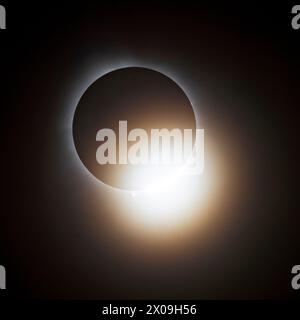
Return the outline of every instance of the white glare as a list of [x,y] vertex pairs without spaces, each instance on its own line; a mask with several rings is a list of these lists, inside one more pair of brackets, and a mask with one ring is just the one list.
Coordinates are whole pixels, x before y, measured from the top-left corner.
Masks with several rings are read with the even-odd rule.
[[[144,182],[147,176],[149,181],[145,188],[139,191],[132,192],[130,202],[131,207],[130,214],[133,221],[148,227],[154,227],[159,229],[180,226],[184,223],[188,222],[197,201],[201,199],[205,192],[203,188],[204,185],[203,176],[192,176],[185,173],[186,167],[181,167],[176,169],[163,167],[164,173],[167,169],[171,174],[165,175],[158,179],[152,180],[152,173],[150,169],[147,173],[143,172],[142,178]],[[134,179],[138,179],[138,177],[131,176]]]

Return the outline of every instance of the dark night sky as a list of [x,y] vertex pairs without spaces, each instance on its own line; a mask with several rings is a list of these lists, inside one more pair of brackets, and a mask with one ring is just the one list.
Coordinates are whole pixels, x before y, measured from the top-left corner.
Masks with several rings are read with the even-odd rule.
[[[240,4],[185,6],[124,5],[116,7],[85,3],[81,5],[45,4],[31,4],[28,0],[23,4],[7,4],[8,29],[0,34],[0,46],[2,134],[2,202],[0,230],[0,261],[8,270],[8,294],[21,297],[75,298],[294,298],[300,295],[290,288],[292,266],[300,263],[300,222],[295,183],[299,169],[296,161],[298,128],[300,32],[291,28],[291,5],[283,1],[279,4]],[[203,247],[196,236],[188,243],[185,251],[166,253],[146,246],[142,256],[120,230],[114,230],[109,217],[115,209],[106,193],[98,195],[101,206],[101,213],[93,203],[96,192],[76,171],[62,141],[65,130],[64,118],[72,95],[80,85],[82,78],[96,66],[103,66],[128,60],[161,66],[180,75],[193,93],[194,99],[202,102],[199,107],[206,132],[226,146],[234,173],[227,193],[229,205],[221,213],[229,218],[217,226],[209,246]],[[98,235],[93,235],[90,216],[101,215]]]

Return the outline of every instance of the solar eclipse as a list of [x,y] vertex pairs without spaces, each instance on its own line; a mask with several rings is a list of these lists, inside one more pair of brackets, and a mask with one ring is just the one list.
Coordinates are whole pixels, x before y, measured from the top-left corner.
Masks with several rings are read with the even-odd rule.
[[[278,4],[278,15],[273,6],[249,4],[246,11],[242,5],[207,6],[199,5],[183,9],[133,6],[120,8],[97,5],[61,6],[55,11],[44,10],[44,4],[30,6],[27,1],[9,9],[14,20],[5,33],[0,30],[2,71],[3,153],[2,158],[4,199],[0,227],[1,263],[9,272],[9,288],[19,297],[114,299],[175,299],[286,298],[300,292],[291,288],[291,267],[299,264],[299,217],[294,186],[296,169],[297,133],[298,80],[297,73],[299,33],[292,28],[291,21],[297,14],[291,14],[291,5]],[[132,163],[132,146],[139,142],[127,140],[128,164],[119,164],[119,129],[120,121],[127,121],[127,139],[134,129],[146,129],[149,149],[152,140],[150,130],[177,127],[183,135],[185,129],[205,129],[205,165],[202,175],[181,175],[172,164],[154,167]],[[116,164],[98,164],[97,151],[106,141],[96,140],[102,129],[112,129],[116,138]],[[121,96],[119,108],[98,98],[106,95],[111,102]],[[139,82],[132,87],[133,76],[135,68],[140,70]],[[181,107],[165,94],[167,90],[182,101]],[[153,90],[143,90],[155,76]],[[85,112],[95,118],[84,125]],[[95,114],[89,99],[90,94],[95,96]],[[111,83],[105,91],[101,85],[110,79]],[[128,103],[141,96],[141,103]],[[169,102],[160,107],[164,95]],[[75,129],[77,111],[80,116]],[[157,116],[159,122],[152,121]]]
[[86,168],[99,180],[109,186],[126,191],[131,191],[125,207],[132,207],[128,216],[131,220],[137,211],[136,221],[142,219],[143,225],[157,228],[177,225],[189,216],[188,211],[199,196],[199,179],[192,176],[202,174],[204,163],[204,130],[195,127],[197,120],[191,103],[186,94],[176,82],[160,72],[148,68],[136,67],[128,67],[115,70],[100,77],[89,86],[80,99],[75,110],[73,121],[73,137],[75,147],[80,159]]

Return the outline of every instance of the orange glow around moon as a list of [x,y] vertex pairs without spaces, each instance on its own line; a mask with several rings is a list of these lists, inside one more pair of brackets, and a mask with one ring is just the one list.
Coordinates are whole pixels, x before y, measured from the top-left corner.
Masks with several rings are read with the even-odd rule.
[[[186,98],[187,104],[173,109],[171,104],[161,104],[166,107],[165,117],[160,117],[161,109],[148,104],[140,110],[142,103],[131,112],[127,112],[122,106],[101,127],[109,128],[119,121],[118,117],[124,120],[131,115],[128,124],[134,123],[136,127],[149,129],[159,127],[171,129],[175,127],[184,128],[205,129],[204,158],[204,169],[202,173],[197,175],[186,174],[184,164],[181,168],[165,165],[133,167],[128,165],[122,166],[111,165],[108,169],[104,183],[97,175],[101,168],[92,166],[94,175],[99,178],[94,180],[97,186],[97,190],[101,192],[101,199],[106,198],[109,208],[104,210],[111,212],[110,220],[115,232],[119,231],[138,241],[144,239],[159,241],[163,238],[174,241],[180,236],[188,237],[201,231],[201,235],[207,233],[211,222],[216,221],[220,206],[224,207],[223,196],[227,188],[228,164],[225,160],[225,154],[220,146],[220,141],[215,135],[212,140],[209,124],[201,119],[201,124],[197,113]],[[96,112],[95,119],[103,119],[103,114],[98,115],[98,105],[91,111]],[[92,143],[91,152],[85,159],[95,158],[94,145]],[[95,201],[96,206],[103,212],[103,201]],[[95,129],[100,125],[95,120]],[[85,127],[81,128],[83,133],[86,133]],[[100,215],[97,219],[101,220],[104,216]],[[90,130],[94,136],[96,130]],[[86,112],[86,108],[82,108],[82,112]],[[143,187],[131,188],[136,185]],[[186,117],[181,116],[187,112]],[[146,96],[148,91],[144,90]]]
[[[118,192],[112,197],[118,204],[118,216],[116,221],[121,227],[139,238],[154,240],[163,238],[168,239],[174,239],[179,235],[188,236],[197,231],[206,232],[208,224],[217,218],[218,208],[221,201],[223,188],[226,182],[226,175],[224,174],[223,165],[219,160],[220,158],[215,155],[208,146],[206,154],[206,162],[203,174],[194,176],[172,173],[166,178],[159,179],[143,190],[136,192]],[[128,179],[132,178],[137,179],[132,172],[128,172]]]

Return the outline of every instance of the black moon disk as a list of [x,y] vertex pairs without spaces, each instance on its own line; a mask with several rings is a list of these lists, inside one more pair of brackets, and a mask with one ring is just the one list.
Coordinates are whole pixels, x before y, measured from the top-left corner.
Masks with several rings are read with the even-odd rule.
[[[170,129],[178,128],[182,130],[187,128],[195,130],[196,126],[195,114],[190,101],[178,84],[164,74],[150,69],[137,67],[128,67],[109,72],[98,79],[88,87],[82,96],[75,110],[73,121],[73,137],[76,150],[84,166],[98,179],[104,183],[113,187],[132,191],[143,188],[143,182],[139,179],[128,179],[128,172],[139,172],[143,174],[146,165],[114,164],[99,165],[96,159],[96,151],[101,142],[96,141],[96,135],[99,129],[108,128],[115,130],[117,138],[117,151],[118,149],[118,135],[119,121],[126,120],[128,124],[128,133],[131,129],[138,128],[145,129],[150,137],[150,129]],[[156,175],[162,174],[160,169]],[[155,173],[152,178],[155,179]]]

